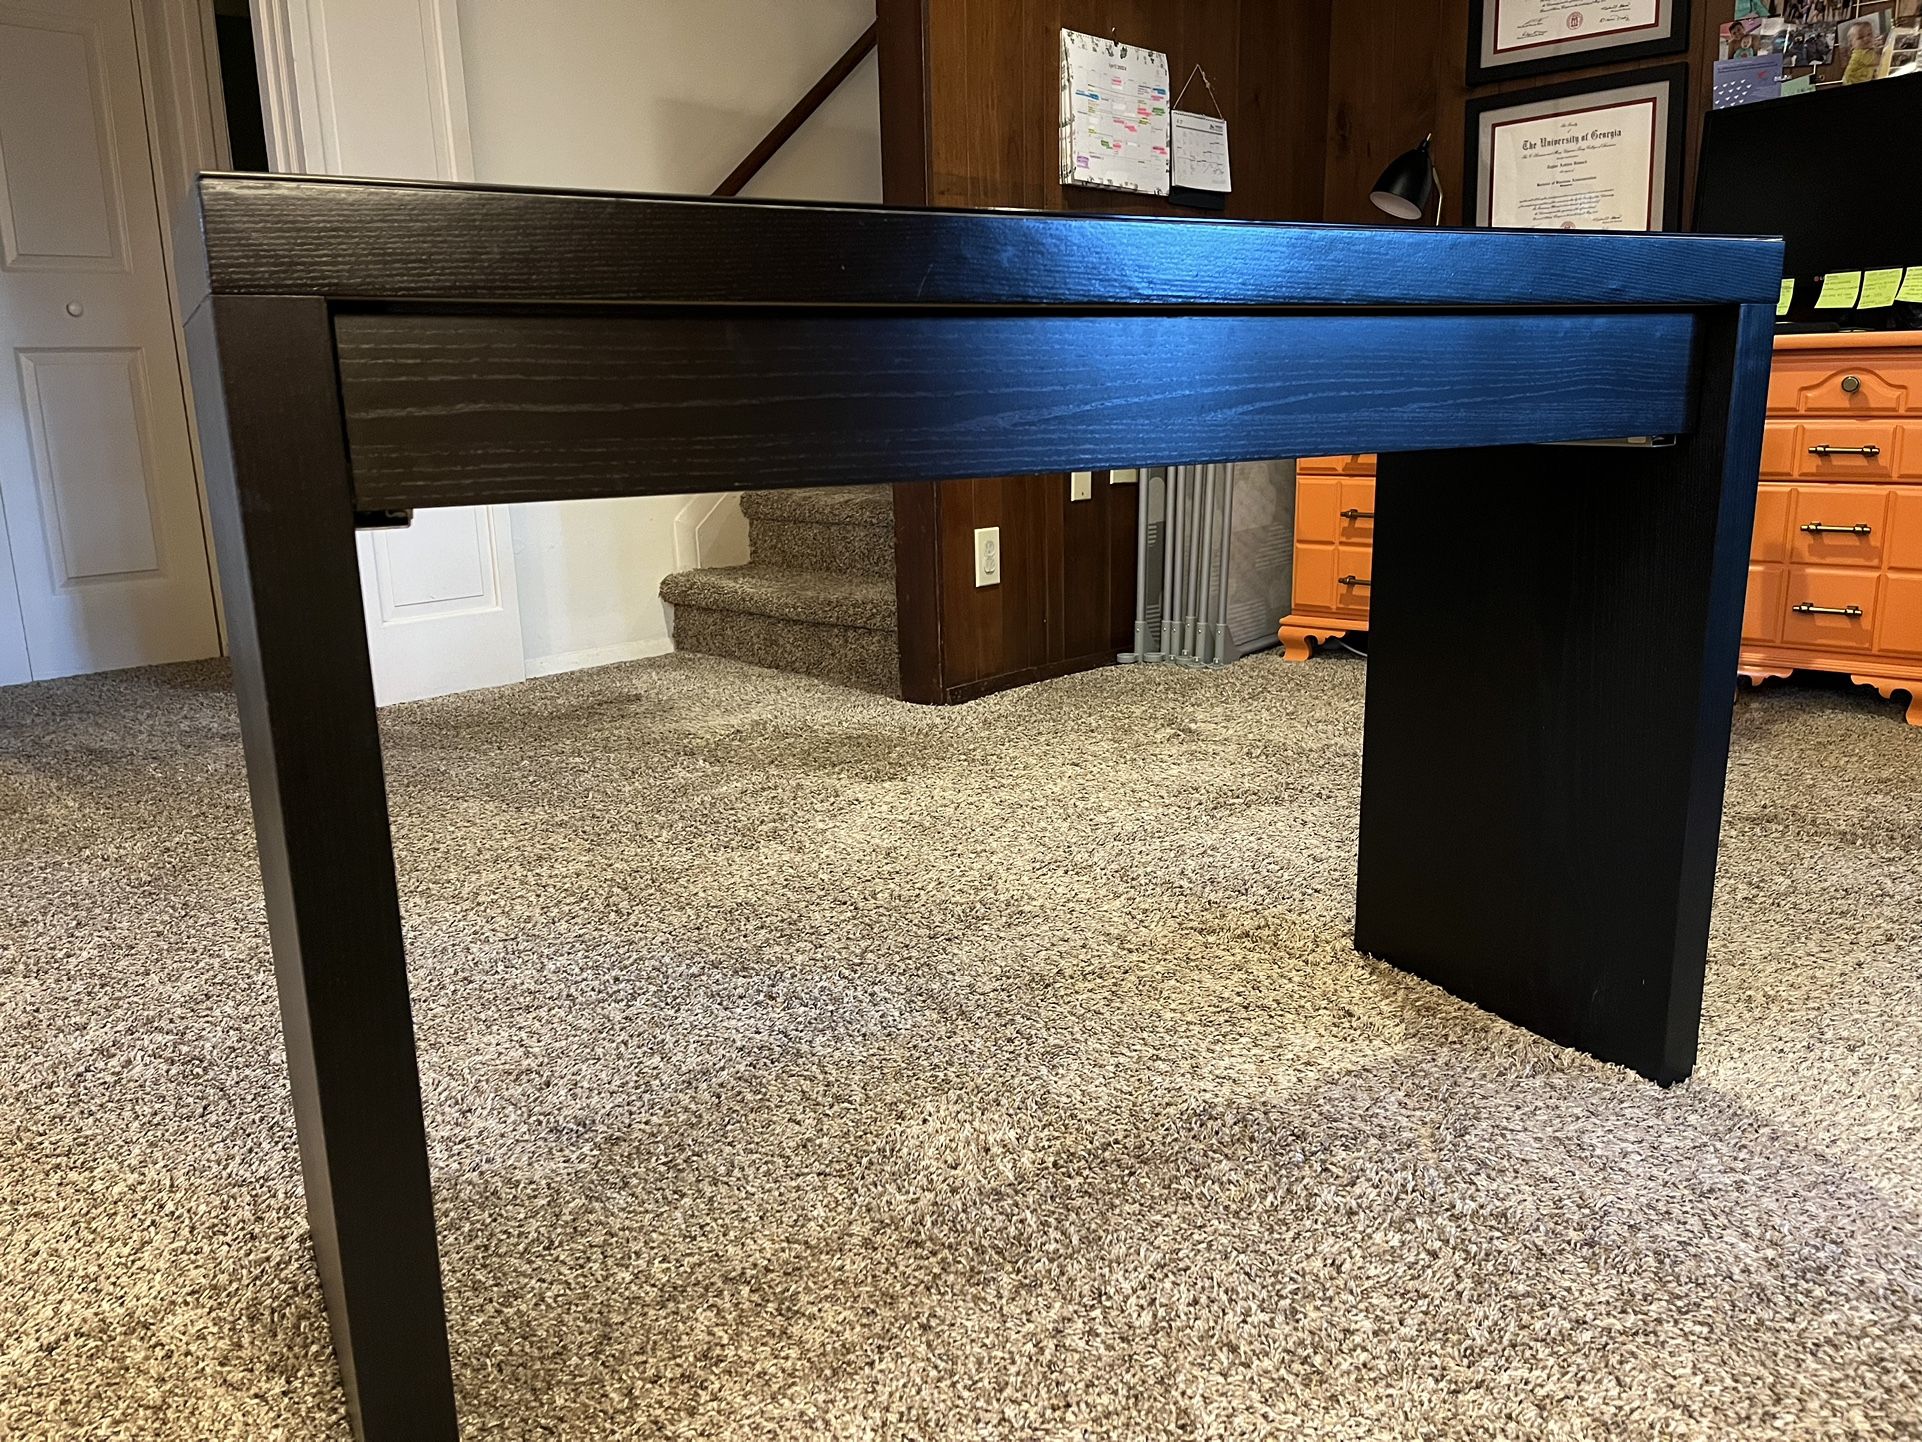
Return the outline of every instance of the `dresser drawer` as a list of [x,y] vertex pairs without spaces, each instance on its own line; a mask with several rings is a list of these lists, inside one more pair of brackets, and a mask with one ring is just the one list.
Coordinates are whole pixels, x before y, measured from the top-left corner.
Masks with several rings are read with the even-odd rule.
[[1360,619],[1367,614],[1372,574],[1372,548],[1366,545],[1340,546],[1298,542],[1294,552],[1293,609],[1298,613],[1332,613]]
[[1340,483],[1340,508],[1337,514],[1339,540],[1348,544],[1372,545],[1374,527],[1375,483],[1373,479],[1343,479]]
[[1772,643],[1780,639],[1788,576],[1786,566],[1757,563],[1749,566],[1742,634],[1742,641],[1749,643]]
[[1891,487],[1889,529],[1886,547],[1886,563],[1890,568],[1922,571],[1922,489]]
[[1786,563],[1789,553],[1789,522],[1794,496],[1794,487],[1764,483],[1758,487],[1755,522],[1750,555],[1754,562]]
[[1880,600],[1882,613],[1879,620],[1876,648],[1879,653],[1897,654],[1909,657],[1922,656],[1922,574],[1891,573],[1883,577]]
[[1762,445],[1760,474],[1764,477],[1785,480],[1791,479],[1796,475],[1795,467],[1800,431],[1800,425],[1793,421],[1771,419],[1766,422]]
[[1895,473],[1900,428],[1894,423],[1829,421],[1803,423],[1793,448],[1795,475],[1799,479],[1826,480],[1891,479]]
[[1344,545],[1337,547],[1335,604],[1337,611],[1358,616],[1365,616],[1369,607],[1372,576],[1372,547],[1367,545]]
[[1890,487],[1832,486],[1796,486],[1793,495],[1789,540],[1790,558],[1797,563],[1881,567],[1888,535]]
[[1342,494],[1343,484],[1338,478],[1319,476],[1299,476],[1296,483],[1296,507],[1294,521],[1294,533],[1297,541],[1332,544],[1337,540],[1341,525]]
[[1788,603],[1783,619],[1782,639],[1785,644],[1830,650],[1867,651],[1872,648],[1880,577],[1873,571],[1796,565],[1789,570]]
[[1375,475],[1377,456],[1372,453],[1350,454],[1301,458],[1297,460],[1297,474],[1336,475]]
[[1778,352],[1773,359],[1768,396],[1768,411],[1782,414],[1865,416],[1922,410],[1922,350],[1852,358],[1846,354]]

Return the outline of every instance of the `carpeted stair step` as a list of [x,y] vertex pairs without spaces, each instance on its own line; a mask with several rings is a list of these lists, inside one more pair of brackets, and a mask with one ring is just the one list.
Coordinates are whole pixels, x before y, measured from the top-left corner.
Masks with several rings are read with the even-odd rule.
[[892,488],[880,486],[785,489],[746,493],[740,504],[748,525],[751,557],[754,561],[788,569],[835,572],[880,577],[894,574]]
[[893,578],[781,567],[755,562],[741,567],[700,569],[671,575],[662,582],[661,597],[674,607],[673,635],[677,649],[717,655],[891,695],[899,692]]
[[750,553],[755,562],[789,569],[888,578],[894,575],[894,537],[891,520],[885,525],[856,525],[755,517],[749,520]]
[[740,500],[741,513],[751,521],[761,519],[847,525],[893,525],[892,486],[884,485],[768,489],[744,492]]

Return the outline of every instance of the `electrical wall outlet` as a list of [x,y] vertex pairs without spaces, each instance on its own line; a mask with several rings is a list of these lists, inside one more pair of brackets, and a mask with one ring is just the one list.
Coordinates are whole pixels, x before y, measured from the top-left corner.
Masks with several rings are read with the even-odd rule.
[[1071,473],[1071,501],[1075,502],[1092,500],[1092,471],[1076,471]]
[[999,585],[1002,579],[1001,570],[1001,549],[999,527],[977,528],[974,532],[975,584],[978,588]]

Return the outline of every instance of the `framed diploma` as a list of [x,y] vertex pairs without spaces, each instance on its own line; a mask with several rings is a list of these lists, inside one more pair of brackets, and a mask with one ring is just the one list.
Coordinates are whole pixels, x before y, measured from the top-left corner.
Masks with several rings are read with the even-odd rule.
[[1689,0],[1472,0],[1467,77],[1470,85],[1578,67],[1680,53],[1689,47]]
[[1619,73],[1529,91],[1513,92],[1470,101],[1466,109],[1464,207],[1476,225],[1491,228],[1651,231],[1679,224],[1688,67],[1674,65]]

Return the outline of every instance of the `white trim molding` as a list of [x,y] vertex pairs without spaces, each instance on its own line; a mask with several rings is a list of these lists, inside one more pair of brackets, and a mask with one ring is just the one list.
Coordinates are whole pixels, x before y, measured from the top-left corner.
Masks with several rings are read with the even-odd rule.
[[[276,172],[380,175],[419,179],[470,180],[474,176],[456,0],[250,0],[257,48],[270,162]],[[425,128],[397,151],[386,126],[376,155],[365,153],[357,142],[362,103],[386,93],[373,60],[419,66],[415,74],[424,86]],[[350,31],[355,37],[349,64],[338,64],[331,47],[337,31]],[[348,77],[369,87],[366,95],[342,94],[341,84]],[[377,27],[382,33],[382,45],[365,44],[367,34]],[[429,149],[414,150],[422,139]]]
[[542,657],[530,657],[525,664],[528,677],[545,676],[650,658],[670,653],[675,649],[670,637],[653,638]]
[[[436,180],[472,180],[473,166],[456,0],[251,0],[270,161],[274,170]],[[509,511],[505,506],[424,511],[406,531],[362,532],[358,545],[376,695],[381,704],[517,682],[527,675]]]
[[743,565],[750,559],[747,522],[740,509],[740,492],[696,494],[687,498],[673,519],[673,530],[676,568],[682,571],[710,567]]

